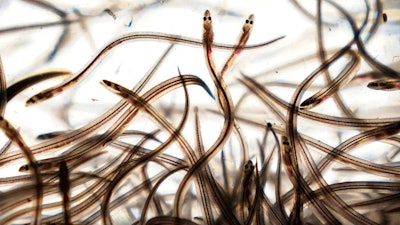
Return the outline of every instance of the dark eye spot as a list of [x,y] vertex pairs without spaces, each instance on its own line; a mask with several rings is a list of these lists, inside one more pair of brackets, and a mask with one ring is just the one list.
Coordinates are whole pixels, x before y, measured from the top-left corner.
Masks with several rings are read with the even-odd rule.
[[29,166],[27,165],[25,165],[19,168],[21,169],[18,171],[28,171],[29,170]]
[[211,21],[212,20],[211,17],[207,17],[209,18],[207,19]]
[[205,17],[203,17],[203,20],[206,21],[208,19]]
[[370,83],[369,86],[372,87],[377,87],[378,85],[378,83],[372,82],[374,83]]
[[253,21],[250,21],[250,24],[253,24]]
[[288,141],[284,141],[283,144],[285,145],[289,145],[289,142]]
[[253,164],[251,160],[249,160],[244,166],[244,170],[246,170],[246,171],[252,168],[253,166]]

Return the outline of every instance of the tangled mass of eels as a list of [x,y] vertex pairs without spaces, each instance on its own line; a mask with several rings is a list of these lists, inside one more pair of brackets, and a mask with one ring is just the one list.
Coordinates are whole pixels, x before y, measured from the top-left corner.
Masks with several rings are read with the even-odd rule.
[[302,1],[248,1],[208,3],[173,1],[104,1],[100,3],[67,3],[39,0],[1,1],[0,17],[3,22],[0,28],[0,224],[259,224],[397,224],[400,213],[400,113],[400,2],[373,0],[335,1],[328,0]]

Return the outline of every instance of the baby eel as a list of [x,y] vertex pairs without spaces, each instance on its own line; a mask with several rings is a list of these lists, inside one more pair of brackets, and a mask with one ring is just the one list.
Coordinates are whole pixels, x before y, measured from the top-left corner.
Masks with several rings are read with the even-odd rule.
[[291,224],[302,224],[301,220],[303,212],[302,213],[303,208],[302,204],[303,205],[301,197],[302,190],[299,185],[298,181],[300,178],[295,176],[298,176],[297,171],[293,168],[298,167],[297,163],[297,159],[294,157],[294,153],[293,153],[287,137],[286,136],[282,136],[281,138],[282,156],[284,164],[285,165],[287,174],[289,179],[293,185],[295,193],[295,201],[293,205],[293,208],[288,219],[288,223]]
[[29,75],[28,76],[28,77],[21,80],[11,85],[7,88],[7,101],[9,101],[19,93],[28,88],[36,84],[45,80],[55,78],[61,76],[71,76],[72,72],[68,70],[64,69],[53,69],[55,70],[50,70]]
[[[134,114],[136,109],[134,107],[128,108],[129,104],[126,101],[122,100],[112,108],[88,124],[82,127],[67,133],[63,135],[58,136],[45,142],[31,147],[32,152],[35,153],[43,152],[51,150],[65,146],[70,144],[77,140],[79,140],[95,131],[122,112],[126,109],[123,117],[128,118]],[[165,52],[157,62],[151,68],[151,69],[134,88],[135,91],[140,92],[145,86],[157,70],[167,56],[173,45],[171,45]],[[0,159],[0,165],[7,163],[13,160],[23,157],[19,154],[14,152],[7,155]]]
[[[211,77],[216,87],[217,93],[217,105],[221,107],[224,118],[224,122],[221,133],[216,141],[205,154],[202,155],[190,168],[188,172],[182,180],[178,188],[177,193],[182,193],[183,189],[191,179],[195,173],[200,171],[208,162],[211,158],[217,154],[228,139],[231,132],[232,132],[234,123],[233,107],[233,103],[225,83],[221,77],[221,79],[216,69],[212,53],[213,41],[214,37],[211,14],[208,10],[206,10],[203,19],[203,48],[208,69]],[[224,204],[221,204],[223,215],[231,224],[239,224],[236,218],[230,215],[229,209],[226,209]],[[175,199],[174,206],[180,205],[180,194]],[[177,207],[175,207],[174,214],[179,217],[179,211]]]
[[252,189],[254,186],[254,173],[255,167],[252,161],[250,159],[244,166],[243,171],[242,188],[241,204],[242,220],[244,223],[246,220],[246,216],[244,207],[246,206],[247,208],[247,215],[249,215],[251,211],[252,199]]
[[39,225],[41,220],[42,201],[43,197],[43,183],[41,174],[35,158],[31,151],[22,138],[19,133],[7,120],[0,116],[0,127],[9,139],[11,140],[20,148],[28,162],[31,169],[31,172],[36,184],[36,204],[34,216],[34,221],[33,221],[35,225]]
[[[320,59],[320,63],[323,63],[326,59],[326,52],[324,46],[323,38],[322,19],[321,10],[322,0],[318,0],[317,3],[317,16],[316,20],[317,30],[317,37],[318,41],[317,41],[319,57]],[[354,117],[352,112],[345,104],[339,94],[340,93],[337,93],[333,94],[333,99],[338,107],[346,117]],[[329,70],[325,70],[324,73],[324,79],[327,84],[330,84],[332,81],[331,76]]]
[[400,79],[381,79],[379,80],[373,81],[368,83],[367,87],[374,90],[378,90],[391,91],[400,90]]
[[[250,15],[245,21],[244,25],[243,25],[241,34],[240,34],[236,45],[237,47],[233,49],[231,54],[224,65],[219,75],[221,80],[226,72],[232,65],[237,56],[241,53],[246,44],[248,40],[253,26],[254,20],[254,15]],[[233,132],[240,144],[241,153],[243,154],[241,161],[243,165],[241,167],[247,162],[249,158],[248,153],[249,152],[247,143],[241,130],[238,123],[234,120],[234,127]],[[234,182],[236,182],[235,187],[241,182],[240,177]],[[221,105],[217,101],[220,112],[223,110]],[[233,195],[237,195],[240,188],[237,188]],[[234,115],[238,109],[237,107],[233,113]],[[240,99],[238,103],[240,105]],[[228,179],[226,176],[225,180]]]
[[242,34],[240,35],[238,40],[236,46],[232,52],[232,53],[226,62],[222,70],[221,71],[220,76],[222,77],[229,68],[233,63],[237,56],[241,53],[245,46],[250,36],[251,31],[253,27],[254,19],[254,15],[252,14],[246,20],[243,26],[242,30]]
[[354,77],[360,65],[360,58],[358,54],[351,50],[349,51],[352,60],[346,66],[334,80],[330,82],[328,86],[318,92],[300,104],[300,109],[310,109],[318,105],[327,99],[341,88],[350,82]]
[[[237,56],[241,53],[247,42],[250,36],[253,27],[254,19],[254,15],[250,15],[245,21],[244,26],[243,24],[241,35],[240,33],[236,46],[238,46],[234,49],[233,49],[231,54],[224,65],[219,75],[221,80],[223,76],[226,72],[232,65]],[[248,152],[249,152],[246,141],[244,137],[243,133],[240,128],[238,123],[234,120],[234,128],[233,130],[234,134],[237,138],[241,146],[241,151],[243,154],[243,158],[242,163],[244,164],[249,159]],[[218,104],[220,111],[224,109],[221,109],[222,106]],[[232,113],[235,114],[237,109]]]
[[[297,115],[314,121],[318,121],[322,123],[334,125],[339,126],[353,127],[362,128],[374,128],[379,126],[383,126],[400,120],[400,118],[394,118],[372,119],[364,119],[354,118],[338,117],[326,115],[305,110],[299,110],[299,107],[295,107],[294,110],[297,111]],[[279,98],[258,82],[252,78],[247,76],[243,76],[244,78],[238,80],[243,84],[252,92],[259,98],[263,101],[268,102],[272,101],[280,106],[286,110],[293,106],[292,105]]]
[[65,161],[60,162],[59,171],[59,188],[62,196],[63,208],[63,214],[64,224],[69,225],[71,225],[71,217],[69,212],[70,208],[70,185],[69,170]]
[[[32,97],[25,102],[27,106],[35,104],[44,101],[60,94],[64,91],[72,87],[77,83],[82,80],[101,59],[107,55],[110,50],[124,42],[128,41],[141,40],[151,40],[172,42],[198,46],[198,45],[202,45],[202,42],[196,39],[174,35],[159,33],[153,33],[145,32],[141,33],[139,32],[137,33],[129,34],[118,38],[107,45],[79,72],[77,74],[65,81],[60,84],[42,91]],[[243,47],[246,49],[256,48],[267,45],[283,38],[284,37],[280,37],[271,41],[263,43],[256,45]],[[213,42],[207,42],[209,43],[215,47],[225,49],[233,49],[237,47],[223,44],[213,44]]]

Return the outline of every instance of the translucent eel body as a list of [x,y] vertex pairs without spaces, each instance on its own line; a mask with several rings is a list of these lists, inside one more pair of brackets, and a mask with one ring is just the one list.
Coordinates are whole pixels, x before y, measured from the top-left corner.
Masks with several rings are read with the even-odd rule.
[[[79,72],[71,78],[56,86],[45,90],[35,95],[28,100],[27,99],[26,105],[30,105],[35,104],[53,97],[72,87],[86,76],[95,65],[104,57],[105,57],[110,50],[124,42],[128,41],[141,40],[166,41],[167,42],[182,43],[192,45],[200,45],[203,43],[195,39],[173,35],[158,33],[135,33],[131,34],[125,35],[113,41],[107,45]],[[276,39],[265,43],[252,46],[248,46],[245,48],[256,48],[267,45],[276,41],[284,37],[280,37]],[[214,44],[215,47],[225,49],[229,49],[236,48],[236,46],[225,45],[221,44]]]

